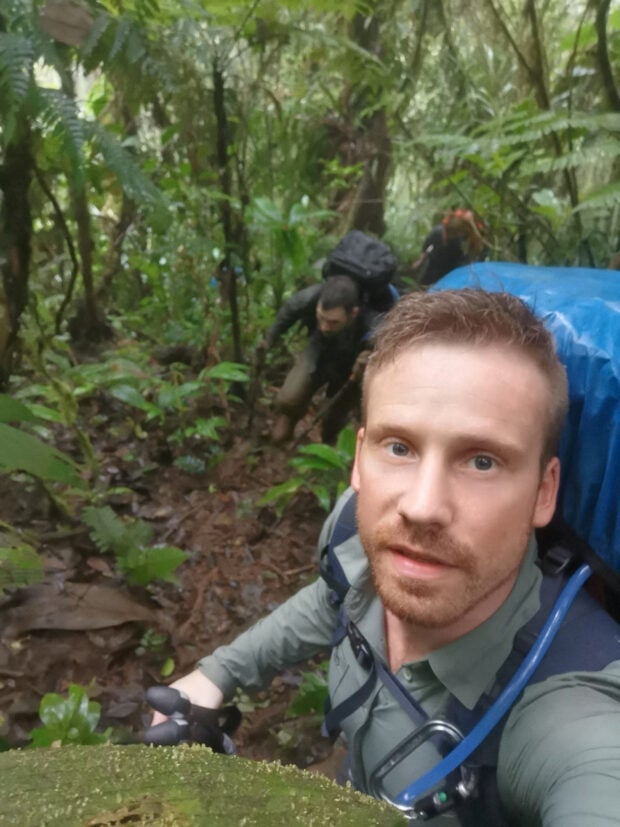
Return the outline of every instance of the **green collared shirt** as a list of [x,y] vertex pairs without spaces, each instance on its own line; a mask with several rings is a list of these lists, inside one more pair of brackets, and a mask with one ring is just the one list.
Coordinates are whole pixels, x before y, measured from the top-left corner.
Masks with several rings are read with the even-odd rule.
[[[609,827],[620,824],[620,659],[598,673],[573,673],[553,677],[527,688],[510,714],[502,734],[497,773],[500,796],[511,822],[522,827]],[[541,574],[533,562],[536,550],[533,540],[508,599],[485,623],[419,661],[403,665],[397,675],[431,718],[442,709],[451,693],[469,709],[493,683],[497,671],[511,650],[515,633],[538,611]],[[233,642],[199,663],[200,669],[230,697],[238,685],[248,689],[265,686],[278,671],[308,657],[329,644],[337,622],[326,583],[321,579],[305,588]],[[368,699],[341,724],[348,741],[353,779],[359,789],[375,795],[371,775],[414,726],[388,689],[378,681]],[[351,584],[344,603],[348,614],[378,655],[385,658],[383,607],[371,584],[366,557],[356,535],[338,547],[338,558]],[[330,695],[333,707],[348,697],[367,679],[346,638],[332,650],[329,674]],[[401,763],[383,780],[383,790],[393,797],[438,762],[439,756],[429,740]],[[324,526],[318,545],[324,547],[345,500],[345,494]],[[444,815],[432,821],[436,826],[458,824],[453,818]]]

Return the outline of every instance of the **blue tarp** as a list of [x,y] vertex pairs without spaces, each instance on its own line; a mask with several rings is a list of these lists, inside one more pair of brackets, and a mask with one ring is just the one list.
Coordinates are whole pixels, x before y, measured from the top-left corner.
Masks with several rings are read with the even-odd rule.
[[559,355],[567,369],[570,391],[570,406],[560,445],[562,476],[560,506],[565,519],[605,561],[620,572],[620,273],[616,271],[561,267],[542,267],[500,262],[483,262],[460,268],[442,278],[432,289],[479,287],[493,291],[505,290],[522,298],[544,321],[556,338]]

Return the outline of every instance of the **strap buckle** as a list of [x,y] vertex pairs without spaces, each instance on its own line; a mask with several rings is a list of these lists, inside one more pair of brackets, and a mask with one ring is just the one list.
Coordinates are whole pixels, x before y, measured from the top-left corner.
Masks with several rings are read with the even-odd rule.
[[463,741],[463,735],[457,727],[447,721],[440,719],[434,719],[425,723],[407,736],[392,750],[383,759],[375,768],[369,778],[370,794],[385,801],[400,810],[412,820],[426,820],[453,808],[457,802],[474,796],[477,792],[478,772],[473,766],[461,765],[458,773],[454,772],[437,788],[406,805],[401,804],[390,796],[385,790],[385,779],[404,761],[408,759],[419,748],[431,739],[440,753],[446,754]]
[[352,621],[349,621],[346,628],[346,633],[353,651],[357,663],[367,672],[371,670],[374,661],[372,653],[366,640]]

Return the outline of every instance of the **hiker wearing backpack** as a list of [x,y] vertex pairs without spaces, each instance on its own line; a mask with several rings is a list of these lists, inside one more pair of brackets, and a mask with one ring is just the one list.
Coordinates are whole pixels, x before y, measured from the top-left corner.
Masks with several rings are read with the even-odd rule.
[[419,285],[428,286],[433,284],[450,271],[482,258],[484,243],[482,235],[483,225],[470,209],[456,209],[446,213],[440,223],[434,227],[424,240],[422,251],[419,257],[411,266]]
[[308,338],[304,349],[296,358],[276,398],[276,415],[271,434],[272,441],[277,444],[284,443],[292,437],[296,423],[303,417],[318,390],[325,387],[327,397],[335,400],[326,410],[321,423],[321,437],[324,442],[333,442],[344,425],[349,414],[359,402],[360,394],[358,380],[362,358],[355,369],[356,362],[362,351],[369,346],[370,322],[364,308],[360,306],[359,291],[353,279],[345,275],[331,277],[322,283],[308,287],[296,293],[283,305],[259,350],[268,351],[285,331],[298,322],[308,329]]
[[[390,800],[415,819],[433,818],[433,824],[580,826],[617,824],[620,789],[620,629],[585,592],[567,603],[563,572],[567,557],[554,545],[548,566],[538,567],[536,530],[546,526],[554,515],[560,475],[557,444],[567,406],[567,379],[549,332],[523,301],[508,293],[467,289],[408,294],[392,309],[378,331],[364,377],[362,422],[350,484],[324,526],[319,541],[323,574],[230,644],[201,660],[196,671],[172,684],[201,706],[217,707],[240,687],[246,690],[266,687],[275,674],[330,646],[328,730],[342,729],[348,745],[349,777],[358,789]],[[502,701],[498,726],[488,727],[474,752],[464,750]],[[426,788],[422,783],[453,757],[457,763]],[[525,690],[518,679],[524,670],[533,675]]]
[[388,281],[395,270],[396,261],[384,244],[360,232],[351,231],[327,258],[323,271],[324,281],[297,292],[287,300],[280,310],[264,341],[259,346],[259,359],[292,326],[299,323],[308,329],[307,345],[296,359],[279,392],[276,401],[277,414],[272,430],[272,441],[277,444],[285,442],[292,437],[296,423],[304,416],[314,395],[324,386],[328,402],[321,419],[321,437],[323,442],[333,443],[350,414],[359,404],[361,378],[370,347],[370,334],[380,315],[393,305],[395,298]]

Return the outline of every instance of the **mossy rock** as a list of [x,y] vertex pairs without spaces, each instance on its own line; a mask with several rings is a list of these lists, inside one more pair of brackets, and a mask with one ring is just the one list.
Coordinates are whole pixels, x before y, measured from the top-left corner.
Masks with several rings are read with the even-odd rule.
[[217,755],[202,746],[159,748],[140,746],[76,747],[54,749],[13,750],[0,754],[0,776],[2,780],[2,806],[0,810],[0,824],[39,827],[113,827],[117,825],[156,825],[226,827],[290,827],[294,825],[352,827],[401,827],[407,822],[394,808],[313,774],[291,767]]

